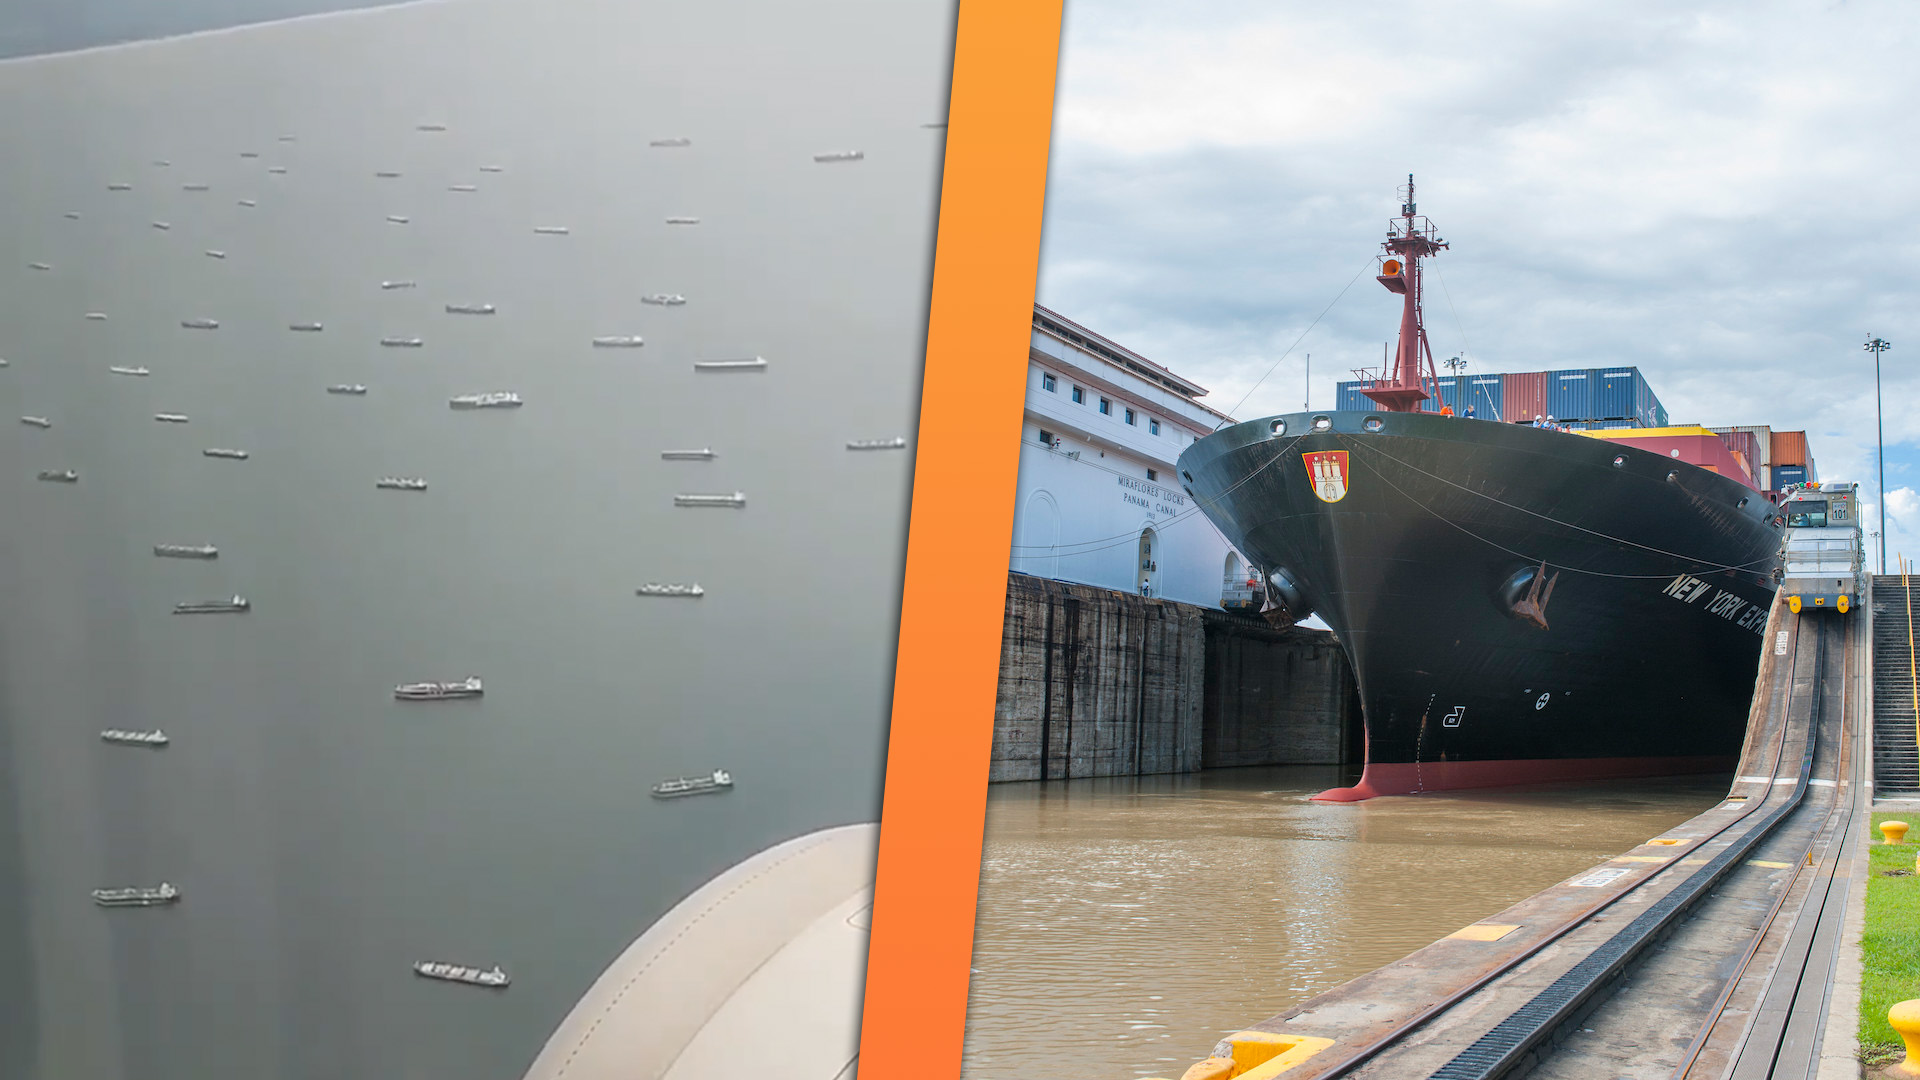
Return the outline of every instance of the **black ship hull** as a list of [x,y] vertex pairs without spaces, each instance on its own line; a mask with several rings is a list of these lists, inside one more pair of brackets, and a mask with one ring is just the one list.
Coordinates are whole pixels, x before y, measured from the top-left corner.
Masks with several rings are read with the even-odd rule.
[[1188,447],[1178,462],[1182,480],[1200,507],[1251,562],[1279,575],[1269,594],[1299,618],[1311,609],[1333,628],[1356,674],[1366,730],[1366,766],[1359,784],[1319,795],[1330,800],[1569,779],[1674,774],[1732,768],[1742,740],[1774,585],[1781,535],[1773,507],[1760,493],[1710,470],[1626,446],[1570,433],[1427,414],[1339,412],[1272,417],[1229,427]]

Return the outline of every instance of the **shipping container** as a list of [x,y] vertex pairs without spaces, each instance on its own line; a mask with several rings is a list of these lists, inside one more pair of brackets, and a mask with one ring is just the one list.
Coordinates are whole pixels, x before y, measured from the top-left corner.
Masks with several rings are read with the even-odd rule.
[[1509,422],[1530,423],[1536,416],[1543,417],[1549,411],[1546,406],[1548,372],[1528,372],[1524,373],[1507,373],[1502,377],[1504,398],[1503,418]]
[[1710,429],[1714,430],[1731,451],[1748,463],[1750,470],[1757,482],[1765,479],[1758,473],[1762,459],[1758,446],[1758,440],[1753,432],[1739,429]]
[[1598,418],[1594,412],[1594,382],[1591,371],[1586,369],[1550,371],[1546,373],[1546,414],[1561,420],[1585,420]]
[[[1504,379],[1500,374],[1464,375],[1462,390],[1468,404],[1473,406],[1476,418],[1488,420],[1499,420],[1504,418],[1503,408],[1504,396],[1503,391]],[[1456,405],[1456,412],[1465,412],[1462,407]]]
[[1372,381],[1344,381],[1337,384],[1336,411],[1366,411],[1376,409],[1378,405],[1361,391],[1372,386]]
[[1606,420],[1639,418],[1643,420],[1650,419],[1650,407],[1643,408],[1652,397],[1637,367],[1593,369],[1590,374],[1593,387],[1591,406],[1593,419]]
[[1651,426],[1658,428],[1670,426],[1670,420],[1669,415],[1665,407],[1656,401],[1654,405],[1654,416]]
[[1776,431],[1771,433],[1769,464],[1784,465],[1804,465],[1808,463],[1807,443],[1804,431]]
[[1770,468],[1770,479],[1773,485],[1772,490],[1783,490],[1790,485],[1803,483],[1808,480],[1807,472],[1804,466],[1798,465],[1775,465]]
[[1726,427],[1710,427],[1709,430],[1723,435],[1733,432],[1746,432],[1754,437],[1758,465],[1762,466],[1771,465],[1771,429],[1765,425],[1735,425]]
[[1638,380],[1636,392],[1634,415],[1646,426],[1659,426],[1664,423],[1665,410],[1649,384],[1643,377]]

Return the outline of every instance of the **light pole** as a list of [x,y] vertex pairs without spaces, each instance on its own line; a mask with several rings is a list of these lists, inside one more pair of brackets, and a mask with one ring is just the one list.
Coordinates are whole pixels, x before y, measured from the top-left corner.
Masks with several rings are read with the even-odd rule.
[[1872,337],[1862,348],[1873,353],[1875,358],[1876,396],[1876,412],[1880,527],[1879,534],[1880,544],[1879,571],[1883,576],[1886,572],[1885,553],[1885,516],[1884,463],[1884,432],[1881,403],[1880,354],[1890,348],[1890,343],[1877,337]]

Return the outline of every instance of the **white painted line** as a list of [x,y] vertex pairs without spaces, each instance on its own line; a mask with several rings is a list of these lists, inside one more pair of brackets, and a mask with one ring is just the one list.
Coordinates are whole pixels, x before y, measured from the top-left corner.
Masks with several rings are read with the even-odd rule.
[[1775,785],[1794,785],[1798,783],[1798,777],[1784,777],[1773,779],[1772,783]]
[[1760,783],[1764,784],[1769,782],[1771,778],[1764,776],[1740,776],[1735,778],[1737,783]]
[[1836,781],[1831,779],[1809,779],[1809,786],[1836,787]]

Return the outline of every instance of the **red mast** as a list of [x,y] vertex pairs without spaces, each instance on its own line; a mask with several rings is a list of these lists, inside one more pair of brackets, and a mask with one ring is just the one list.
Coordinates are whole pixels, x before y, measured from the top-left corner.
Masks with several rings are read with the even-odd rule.
[[1428,217],[1416,215],[1413,176],[1409,174],[1399,218],[1391,220],[1378,280],[1390,290],[1405,296],[1397,350],[1389,367],[1377,374],[1357,369],[1355,375],[1372,380],[1372,387],[1362,391],[1384,410],[1396,412],[1424,411],[1423,403],[1434,398],[1438,390],[1437,375],[1422,317],[1423,286],[1420,260],[1447,248]]

